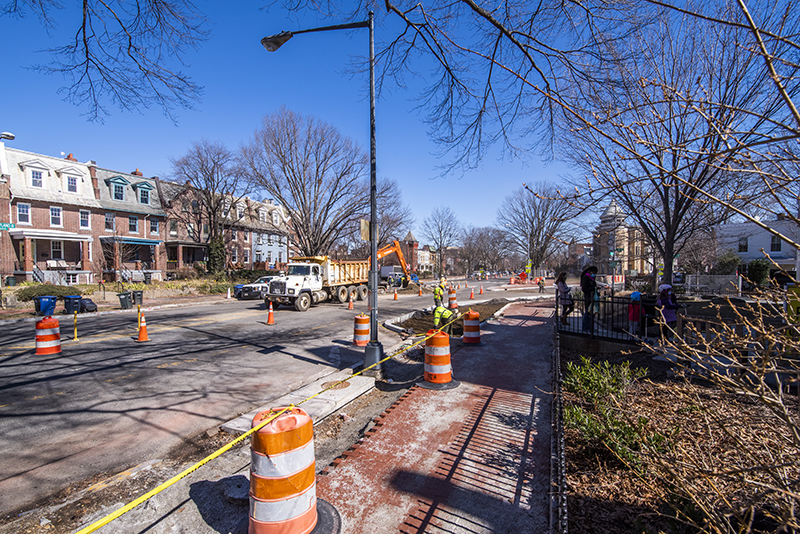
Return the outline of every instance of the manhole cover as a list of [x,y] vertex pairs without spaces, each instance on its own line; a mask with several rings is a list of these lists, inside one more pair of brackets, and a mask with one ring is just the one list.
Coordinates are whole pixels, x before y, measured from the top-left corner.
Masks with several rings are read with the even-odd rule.
[[349,381],[341,382],[336,381],[327,382],[322,384],[322,388],[327,390],[328,389],[343,389],[349,387],[350,385]]

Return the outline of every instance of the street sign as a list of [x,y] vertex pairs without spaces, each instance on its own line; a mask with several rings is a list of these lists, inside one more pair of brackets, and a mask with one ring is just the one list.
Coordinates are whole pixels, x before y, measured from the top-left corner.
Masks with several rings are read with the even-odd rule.
[[0,231],[3,231],[15,228],[15,223],[0,223]]

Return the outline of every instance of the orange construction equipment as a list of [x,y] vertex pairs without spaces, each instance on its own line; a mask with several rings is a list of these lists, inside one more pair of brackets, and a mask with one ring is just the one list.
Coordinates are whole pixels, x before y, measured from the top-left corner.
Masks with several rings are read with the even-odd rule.
[[476,344],[480,343],[480,313],[470,310],[464,315],[463,326],[463,337],[462,339],[465,344]]
[[348,310],[352,310],[354,309],[353,300],[353,295],[351,294],[349,298]]
[[150,341],[148,337],[145,316],[144,312],[141,312],[140,323],[138,333],[138,338],[135,342],[146,342]]
[[61,347],[60,328],[59,321],[51,316],[47,316],[36,322],[35,327],[36,334],[35,337],[35,355],[48,355],[61,353]]
[[426,340],[423,381],[416,384],[426,389],[439,390],[451,389],[459,386],[460,382],[452,379],[452,370],[450,360],[450,336],[441,331],[429,330],[427,333],[428,338]]
[[482,295],[483,293],[483,287],[481,284],[480,288],[479,295]]
[[[304,410],[295,407],[283,413],[252,435],[251,448],[249,534],[271,534],[308,533],[314,529],[318,522],[315,476],[315,458],[312,420]],[[265,419],[284,409],[273,408],[255,415],[251,427],[256,427]]]
[[473,299],[474,299],[474,289],[475,288],[471,289],[470,297],[468,298]]
[[270,302],[268,312],[267,325],[275,325],[274,316],[272,302]]
[[354,324],[354,332],[353,343],[357,346],[365,346],[368,344],[370,337],[370,316],[363,314],[355,315]]
[[451,288],[449,291],[449,309],[453,310],[458,308],[457,300],[456,295],[456,290]]

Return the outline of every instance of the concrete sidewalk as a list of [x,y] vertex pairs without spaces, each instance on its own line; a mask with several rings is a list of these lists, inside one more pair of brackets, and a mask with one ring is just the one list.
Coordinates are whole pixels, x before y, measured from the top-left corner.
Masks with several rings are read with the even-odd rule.
[[[388,532],[517,533],[545,533],[550,531],[551,402],[553,389],[551,308],[548,303],[521,300],[506,307],[501,317],[481,324],[481,344],[454,349],[451,358],[454,377],[462,384],[453,390],[437,391],[414,387],[378,418],[363,439],[317,475],[317,496],[334,507],[341,518],[341,533],[368,534]],[[249,448],[243,446],[216,459],[129,513],[97,531],[103,533],[247,533]],[[85,526],[116,510],[122,503],[112,503],[86,519]]]

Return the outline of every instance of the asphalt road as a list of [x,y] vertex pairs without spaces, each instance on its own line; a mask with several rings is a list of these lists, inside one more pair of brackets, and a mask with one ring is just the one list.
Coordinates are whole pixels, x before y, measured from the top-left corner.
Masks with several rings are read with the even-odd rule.
[[[149,343],[137,343],[136,312],[79,317],[78,340],[73,340],[72,320],[61,318],[62,354],[38,357],[34,353],[34,322],[0,323],[0,447],[4,452],[0,459],[0,517],[32,507],[38,501],[87,478],[114,474],[144,461],[163,457],[175,447],[188,446],[191,438],[226,421],[333,372],[363,362],[363,350],[352,345],[353,315],[366,311],[366,302],[357,302],[353,311],[345,305],[323,303],[302,314],[286,306],[275,311],[275,325],[266,325],[267,313],[262,301],[229,301],[216,304],[146,311]],[[390,295],[379,296],[379,321],[432,305],[430,294],[422,296],[404,296],[395,302]],[[486,294],[476,299],[511,296],[507,293],[491,291],[500,281],[483,282]],[[378,335],[387,350],[400,339],[384,328]],[[469,288],[458,291],[459,304],[468,303]]]

